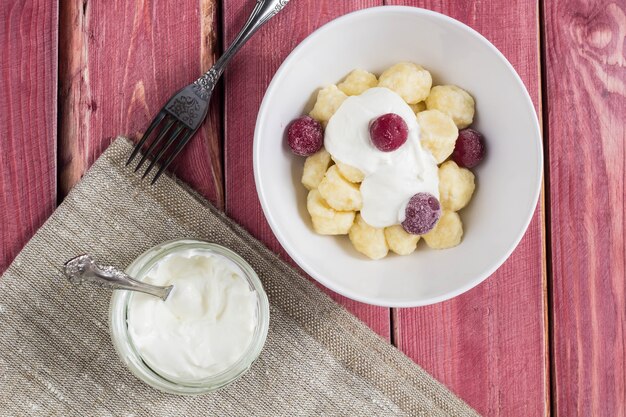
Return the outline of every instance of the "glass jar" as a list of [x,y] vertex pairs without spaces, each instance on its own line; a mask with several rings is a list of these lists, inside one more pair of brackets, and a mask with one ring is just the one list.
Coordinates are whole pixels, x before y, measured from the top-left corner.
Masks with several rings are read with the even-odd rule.
[[159,374],[146,364],[133,344],[127,325],[127,314],[128,306],[134,294],[132,291],[119,290],[114,292],[110,303],[109,322],[112,339],[114,347],[122,361],[131,372],[142,381],[162,391],[175,394],[194,395],[210,392],[229,384],[246,372],[258,357],[262,349],[266,339],[269,326],[269,304],[267,296],[257,275],[247,262],[234,252],[222,246],[204,241],[184,239],[166,242],[143,252],[124,272],[141,281],[148,272],[158,261],[171,254],[192,249],[200,249],[226,258],[233,262],[243,271],[245,279],[257,297],[257,321],[252,340],[246,351],[233,365],[221,372],[206,379],[191,382],[187,381],[177,381]]

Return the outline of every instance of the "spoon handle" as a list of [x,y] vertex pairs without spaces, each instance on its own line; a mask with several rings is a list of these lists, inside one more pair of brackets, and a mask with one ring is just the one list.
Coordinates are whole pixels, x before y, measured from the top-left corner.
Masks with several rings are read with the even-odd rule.
[[85,254],[71,259],[65,263],[63,269],[64,273],[70,282],[76,285],[80,285],[84,282],[88,282],[104,288],[137,291],[158,297],[165,301],[172,290],[173,286],[162,287],[148,284],[134,279],[120,270],[112,266],[102,266],[97,264],[91,255]]

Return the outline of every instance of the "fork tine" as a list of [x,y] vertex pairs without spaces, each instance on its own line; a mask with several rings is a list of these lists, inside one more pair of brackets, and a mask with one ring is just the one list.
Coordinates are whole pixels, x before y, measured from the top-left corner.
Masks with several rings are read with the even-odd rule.
[[153,159],[148,167],[142,176],[142,179],[146,177],[150,172],[158,161],[160,160],[162,156],[165,152],[177,138],[180,134],[185,128],[185,127],[182,123],[177,126],[172,135],[168,138],[166,142],[160,149],[157,155]]
[[170,154],[166,161],[162,164],[157,173],[151,182],[152,186],[155,183],[165,170],[171,163],[181,151],[194,134],[196,131],[189,130],[178,143],[172,154]]
[[154,129],[163,119],[166,115],[165,111],[160,111],[150,124],[148,128],[143,135],[141,139],[137,144],[133,150],[129,158],[126,163],[128,166],[136,156]]
[[155,140],[151,143],[149,148],[143,155],[140,161],[136,167],[134,172],[138,171],[155,148],[161,142],[172,126],[177,120],[172,117],[168,117],[164,127],[161,130],[159,134]]

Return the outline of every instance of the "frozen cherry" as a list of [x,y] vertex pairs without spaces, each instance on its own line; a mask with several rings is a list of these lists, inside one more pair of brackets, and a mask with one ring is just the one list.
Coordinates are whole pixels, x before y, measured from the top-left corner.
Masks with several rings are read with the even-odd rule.
[[472,168],[479,164],[484,157],[485,151],[484,138],[480,133],[472,129],[468,128],[460,131],[456,141],[454,150],[451,157],[459,166],[467,168]]
[[369,127],[371,140],[375,147],[381,151],[388,152],[396,150],[406,142],[408,135],[408,126],[402,117],[393,113],[388,113],[376,118]]
[[421,192],[414,195],[409,201],[405,210],[406,217],[402,224],[402,226],[406,232],[417,235],[422,235],[434,228],[442,213],[441,206],[437,198],[431,193]]
[[291,122],[287,130],[287,137],[289,146],[294,153],[301,156],[309,156],[315,153],[321,149],[323,145],[323,127],[318,121],[308,116],[303,116]]

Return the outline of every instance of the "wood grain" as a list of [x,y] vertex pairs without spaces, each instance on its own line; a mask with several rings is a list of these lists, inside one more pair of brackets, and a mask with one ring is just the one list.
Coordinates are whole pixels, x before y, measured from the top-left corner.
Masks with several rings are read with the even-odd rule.
[[51,0],[38,0],[26,2],[5,1],[0,4],[0,92],[0,273],[4,272],[17,253],[53,210],[56,204],[57,45],[57,18],[58,2]]
[[[173,93],[199,76],[213,61],[218,40],[216,3],[211,0],[172,2],[160,0],[140,0],[136,2],[105,2],[82,0],[72,0],[61,3],[60,18],[60,103],[59,170],[60,194],[65,195],[91,164],[117,135],[121,134],[137,138],[160,108]],[[220,101],[222,96],[217,93],[208,120],[173,165],[173,172],[219,206],[223,206],[223,187]]]
[[[299,0],[291,3],[248,42],[230,64],[226,74],[226,144],[225,148],[226,174],[226,210],[228,214],[273,250],[288,258],[273,235],[264,217],[257,197],[252,170],[252,142],[256,116],[265,91],[273,75],[282,61],[300,41],[318,27],[338,16],[360,8],[380,5],[383,1],[365,0],[341,1],[331,0],[317,1]],[[389,338],[390,330],[389,310],[359,303],[332,293],[333,298],[345,306],[383,337]],[[254,2],[243,0],[223,0],[225,41],[231,41],[244,23]]]
[[626,416],[626,269],[625,178],[626,148],[626,3],[605,1],[571,2],[557,0],[544,3],[545,51],[546,61],[550,173],[552,264],[552,335],[554,410],[556,416]]
[[[538,209],[525,236],[511,257],[497,272],[476,288],[450,301],[423,308],[394,310],[394,335],[398,347],[484,416],[540,416],[549,414],[548,358],[545,319],[547,312],[544,288],[546,283],[542,261],[544,255],[542,216]],[[535,2],[513,2],[502,0],[445,2],[433,0],[412,1],[387,1],[386,3],[418,6],[444,13],[465,23],[477,30],[498,47],[511,62],[524,81],[539,112],[539,50],[537,6]]]

